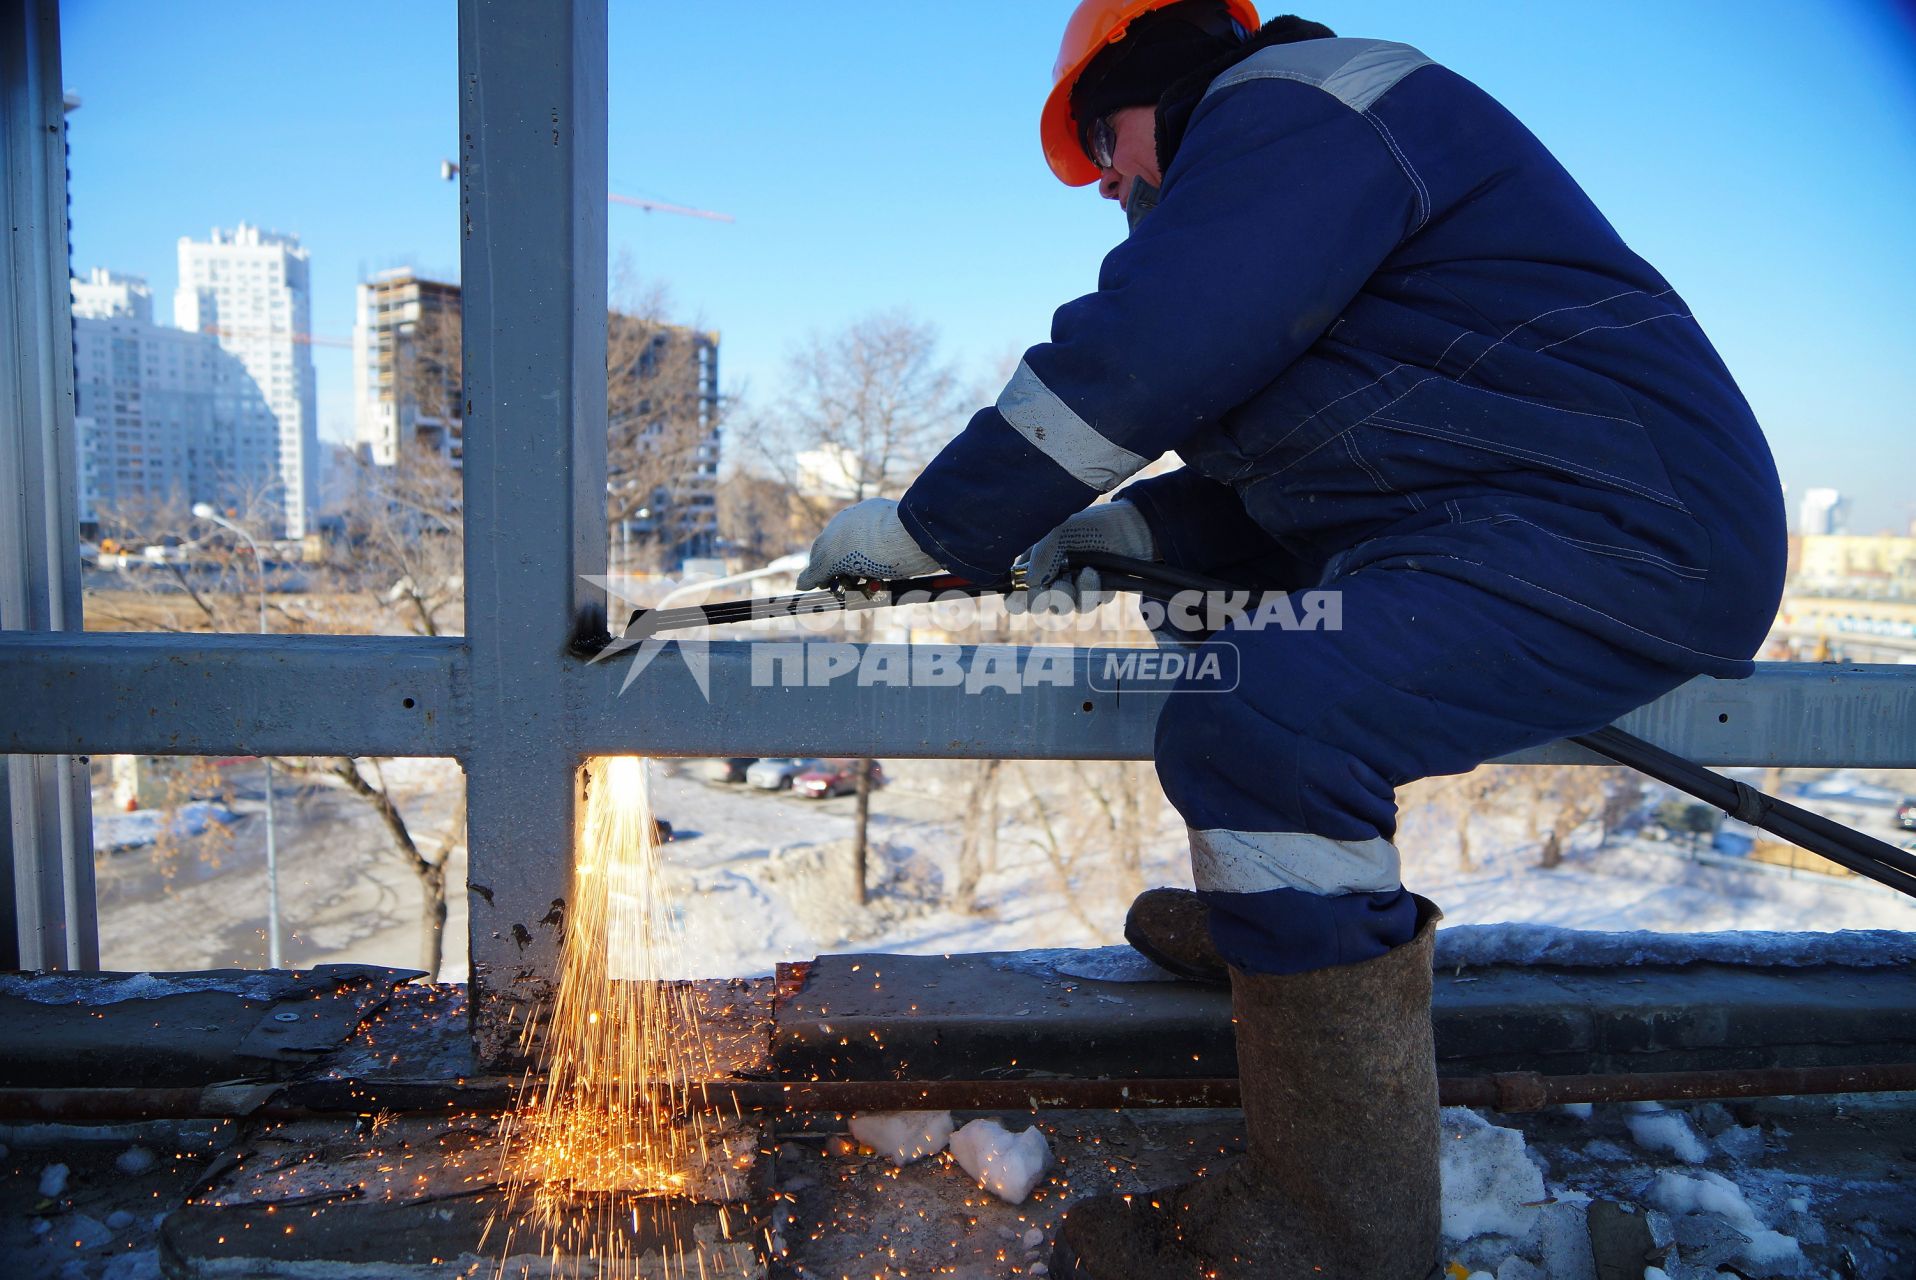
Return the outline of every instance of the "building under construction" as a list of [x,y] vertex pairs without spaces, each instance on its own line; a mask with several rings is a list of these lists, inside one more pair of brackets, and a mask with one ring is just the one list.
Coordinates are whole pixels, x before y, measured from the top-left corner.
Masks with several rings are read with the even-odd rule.
[[353,339],[356,442],[367,460],[382,468],[400,465],[416,450],[459,464],[462,455],[459,358],[460,291],[458,286],[425,278],[406,267],[380,273],[356,287],[356,317]]
[[[962,649],[957,683],[756,679],[753,644],[724,639],[615,657],[626,611],[608,597],[606,2],[558,0],[534,23],[510,0],[460,2],[461,380],[457,403],[431,414],[398,387],[406,342],[451,288],[403,276],[368,284],[367,389],[393,410],[374,433],[396,452],[424,430],[463,472],[465,626],[463,636],[122,634],[84,630],[81,605],[59,22],[54,0],[22,0],[0,18],[0,105],[10,230],[0,277],[0,729],[8,810],[0,973],[0,1266],[6,1276],[1043,1276],[1050,1234],[1074,1200],[1198,1175],[1242,1144],[1230,997],[1103,952],[820,956],[762,976],[671,985],[636,957],[620,978],[566,950],[569,924],[644,896],[648,865],[578,851],[654,849],[650,815],[619,807],[614,757],[1142,760],[1150,757],[1163,686],[1102,679],[1089,650],[1053,651],[1058,676],[1011,697],[969,696],[963,673],[1005,652]],[[1916,935],[1675,936],[1440,930],[1434,1017],[1445,1126],[1447,1274],[1511,1280],[1780,1275],[1901,1278],[1916,1269],[1916,1209],[1906,1193],[1916,1135]],[[469,981],[426,986],[404,971],[346,964],[303,971],[100,973],[87,757],[158,753],[206,756],[429,756],[456,759],[467,781]],[[1694,680],[1620,725],[1665,750],[1708,766],[1916,768],[1916,667],[1768,662],[1746,681]],[[595,1116],[657,1125],[645,1167],[605,1168],[606,1140],[573,1105],[592,1090],[618,1094]],[[623,1000],[647,1039],[595,1040],[608,1008],[576,1002],[592,982]],[[1586,769],[1602,757],[1566,741],[1516,761],[1540,769]],[[852,663],[913,662],[907,646],[872,645]],[[1035,1129],[1043,1160],[1013,1151]]]
[[[716,491],[720,444],[717,334],[615,309],[607,317],[608,504],[615,545],[628,550],[636,543],[673,567],[686,558],[713,556],[717,539]],[[397,467],[419,458],[442,459],[457,469],[463,458],[461,378],[461,286],[428,279],[409,268],[394,268],[357,286],[353,343],[356,439],[362,458],[378,467]]]

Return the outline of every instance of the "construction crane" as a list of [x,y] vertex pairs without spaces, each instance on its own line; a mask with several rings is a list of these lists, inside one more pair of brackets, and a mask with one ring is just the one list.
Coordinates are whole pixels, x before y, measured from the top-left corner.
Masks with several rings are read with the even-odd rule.
[[[736,222],[733,215],[665,202],[613,193],[607,193],[609,202],[635,207],[648,212],[662,212],[726,223]],[[450,181],[458,175],[459,169],[456,163],[448,159],[441,159],[440,173],[443,180]]]

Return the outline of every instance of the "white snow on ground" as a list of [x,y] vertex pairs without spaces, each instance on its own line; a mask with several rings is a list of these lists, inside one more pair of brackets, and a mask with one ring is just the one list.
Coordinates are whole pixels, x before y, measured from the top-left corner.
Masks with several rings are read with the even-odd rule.
[[[686,892],[681,901],[690,972],[703,976],[766,972],[777,962],[844,950],[947,953],[1120,945],[1127,896],[1109,866],[1073,880],[1071,911],[1060,872],[1039,848],[1029,817],[1006,804],[997,866],[981,879],[977,912],[956,911],[943,896],[955,879],[959,828],[935,762],[886,762],[896,782],[874,796],[874,867],[891,866],[897,878],[864,916],[848,905],[848,881],[828,870],[850,836],[849,799],[821,803],[706,784],[691,775],[654,779],[655,808],[693,837],[671,845],[665,855]],[[1411,812],[1401,834],[1407,883],[1445,908],[1438,949],[1454,964],[1509,961],[1571,964],[1720,962],[1901,964],[1915,961],[1916,901],[1855,880],[1690,862],[1676,844],[1625,838],[1598,850],[1576,844],[1556,869],[1541,868],[1518,815],[1479,817],[1474,828],[1475,866],[1458,870],[1449,820]],[[1145,884],[1190,885],[1182,827],[1167,806],[1147,846],[1142,871]],[[1031,957],[1048,965],[1064,964],[1079,976],[1137,980],[1151,976],[1118,953],[1077,957]],[[1777,936],[1664,937],[1756,930]],[[1578,936],[1565,930],[1604,931],[1605,937]]]
[[1495,1126],[1474,1112],[1463,1108],[1446,1108],[1442,1114],[1440,1157],[1442,1176],[1442,1214],[1444,1234],[1452,1240],[1464,1240],[1488,1233],[1524,1239],[1536,1225],[1539,1207],[1547,1198],[1542,1171],[1526,1156],[1524,1135],[1515,1130]]
[[901,1167],[944,1150],[953,1133],[953,1119],[948,1111],[908,1111],[900,1112],[858,1114],[849,1118],[849,1129],[854,1139],[883,1155],[896,1166]]
[[238,820],[238,815],[224,804],[214,801],[191,801],[169,811],[143,809],[126,812],[94,805],[93,828],[96,853],[109,853],[147,847],[169,830],[174,836],[191,837],[202,835],[214,824],[230,825]]
[[1687,1164],[1702,1164],[1708,1157],[1708,1145],[1695,1132],[1681,1113],[1664,1110],[1653,1104],[1648,1108],[1631,1115],[1625,1120],[1633,1139],[1640,1147],[1653,1152],[1668,1152]]
[[1650,1201],[1672,1215],[1703,1215],[1719,1219],[1747,1239],[1738,1251],[1745,1261],[1774,1268],[1802,1258],[1797,1239],[1765,1227],[1750,1207],[1741,1188],[1721,1174],[1706,1170],[1692,1174],[1668,1170],[1659,1171],[1649,1192]]
[[[1826,1236],[1803,1174],[1783,1172],[1791,1157],[1782,1149],[1787,1130],[1772,1125],[1773,1144],[1767,1156],[1753,1151],[1727,1160],[1720,1152],[1705,1156],[1719,1168],[1672,1168],[1652,1155],[1633,1160],[1606,1143],[1586,1142],[1582,1150],[1553,1138],[1548,1156],[1518,1131],[1464,1109],[1445,1109],[1442,1119],[1443,1228],[1447,1252],[1466,1272],[1492,1274],[1500,1280],[1595,1280],[1597,1273],[1589,1215],[1594,1191],[1629,1216],[1640,1215],[1641,1231],[1649,1243],[1643,1274],[1673,1280],[1704,1280],[1722,1275],[1781,1277],[1826,1273],[1809,1262],[1800,1242],[1824,1243]],[[1718,1108],[1706,1103],[1687,1116],[1674,1109],[1626,1110],[1625,1123],[1639,1138],[1652,1127],[1666,1137],[1681,1130],[1700,1151],[1707,1146],[1690,1125]],[[1888,1276],[1898,1254],[1891,1240],[1882,1240],[1885,1247],[1843,1274]],[[1553,1172],[1552,1164],[1580,1166]]]
[[1034,1125],[1013,1134],[995,1119],[979,1118],[964,1125],[950,1139],[951,1153],[961,1168],[983,1187],[1001,1200],[1013,1205],[1023,1203],[1051,1166],[1051,1153],[1043,1131]]
[[89,977],[66,978],[50,975],[0,974],[0,993],[43,1004],[68,1004],[103,1005],[138,999],[154,999],[196,991],[223,991],[237,993],[252,999],[270,999],[287,985],[287,979],[266,975],[177,975],[164,977],[151,973],[138,973],[121,978],[102,980]]
[[1776,933],[1749,931],[1683,934],[1636,931],[1603,932],[1515,922],[1490,925],[1447,925],[1439,929],[1435,962],[1438,968],[1536,964],[1563,967],[1608,967],[1638,965],[1677,965],[1700,962],[1775,967],[1834,965],[1859,968],[1906,965],[1916,961],[1916,934],[1894,930]]

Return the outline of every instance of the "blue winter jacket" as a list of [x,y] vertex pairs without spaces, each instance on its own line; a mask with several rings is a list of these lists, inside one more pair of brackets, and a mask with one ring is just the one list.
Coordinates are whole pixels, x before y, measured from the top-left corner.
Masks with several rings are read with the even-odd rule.
[[1302,586],[1362,570],[1416,570],[1458,577],[1683,670],[1741,676],[1773,618],[1786,557],[1780,483],[1752,411],[1680,296],[1626,244],[1543,145],[1487,93],[1402,43],[1326,38],[1259,48],[1211,81],[1166,169],[1159,206],[1103,261],[1098,290],[1059,309],[1050,342],[1031,348],[995,405],[979,412],[906,493],[900,513],[914,538],[952,570],[991,581],[1056,524],[1173,449],[1188,465],[1123,491],[1146,513],[1167,561],[1267,585]]

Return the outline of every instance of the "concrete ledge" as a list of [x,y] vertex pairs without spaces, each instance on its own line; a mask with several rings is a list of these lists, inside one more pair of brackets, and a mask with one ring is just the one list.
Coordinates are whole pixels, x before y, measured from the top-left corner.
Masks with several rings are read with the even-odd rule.
[[[1236,1070],[1226,991],[1175,982],[1104,982],[1050,973],[1011,953],[951,956],[850,955],[821,957],[783,991],[774,1021],[773,1058],[777,1074],[790,1080],[993,1079],[1054,1076],[1147,1079],[1231,1076]],[[1709,1070],[1916,1062],[1916,982],[1906,967],[1756,967],[1702,964],[1574,969],[1503,965],[1437,974],[1433,1006],[1440,1069],[1449,1075],[1522,1070],[1553,1074]]]

